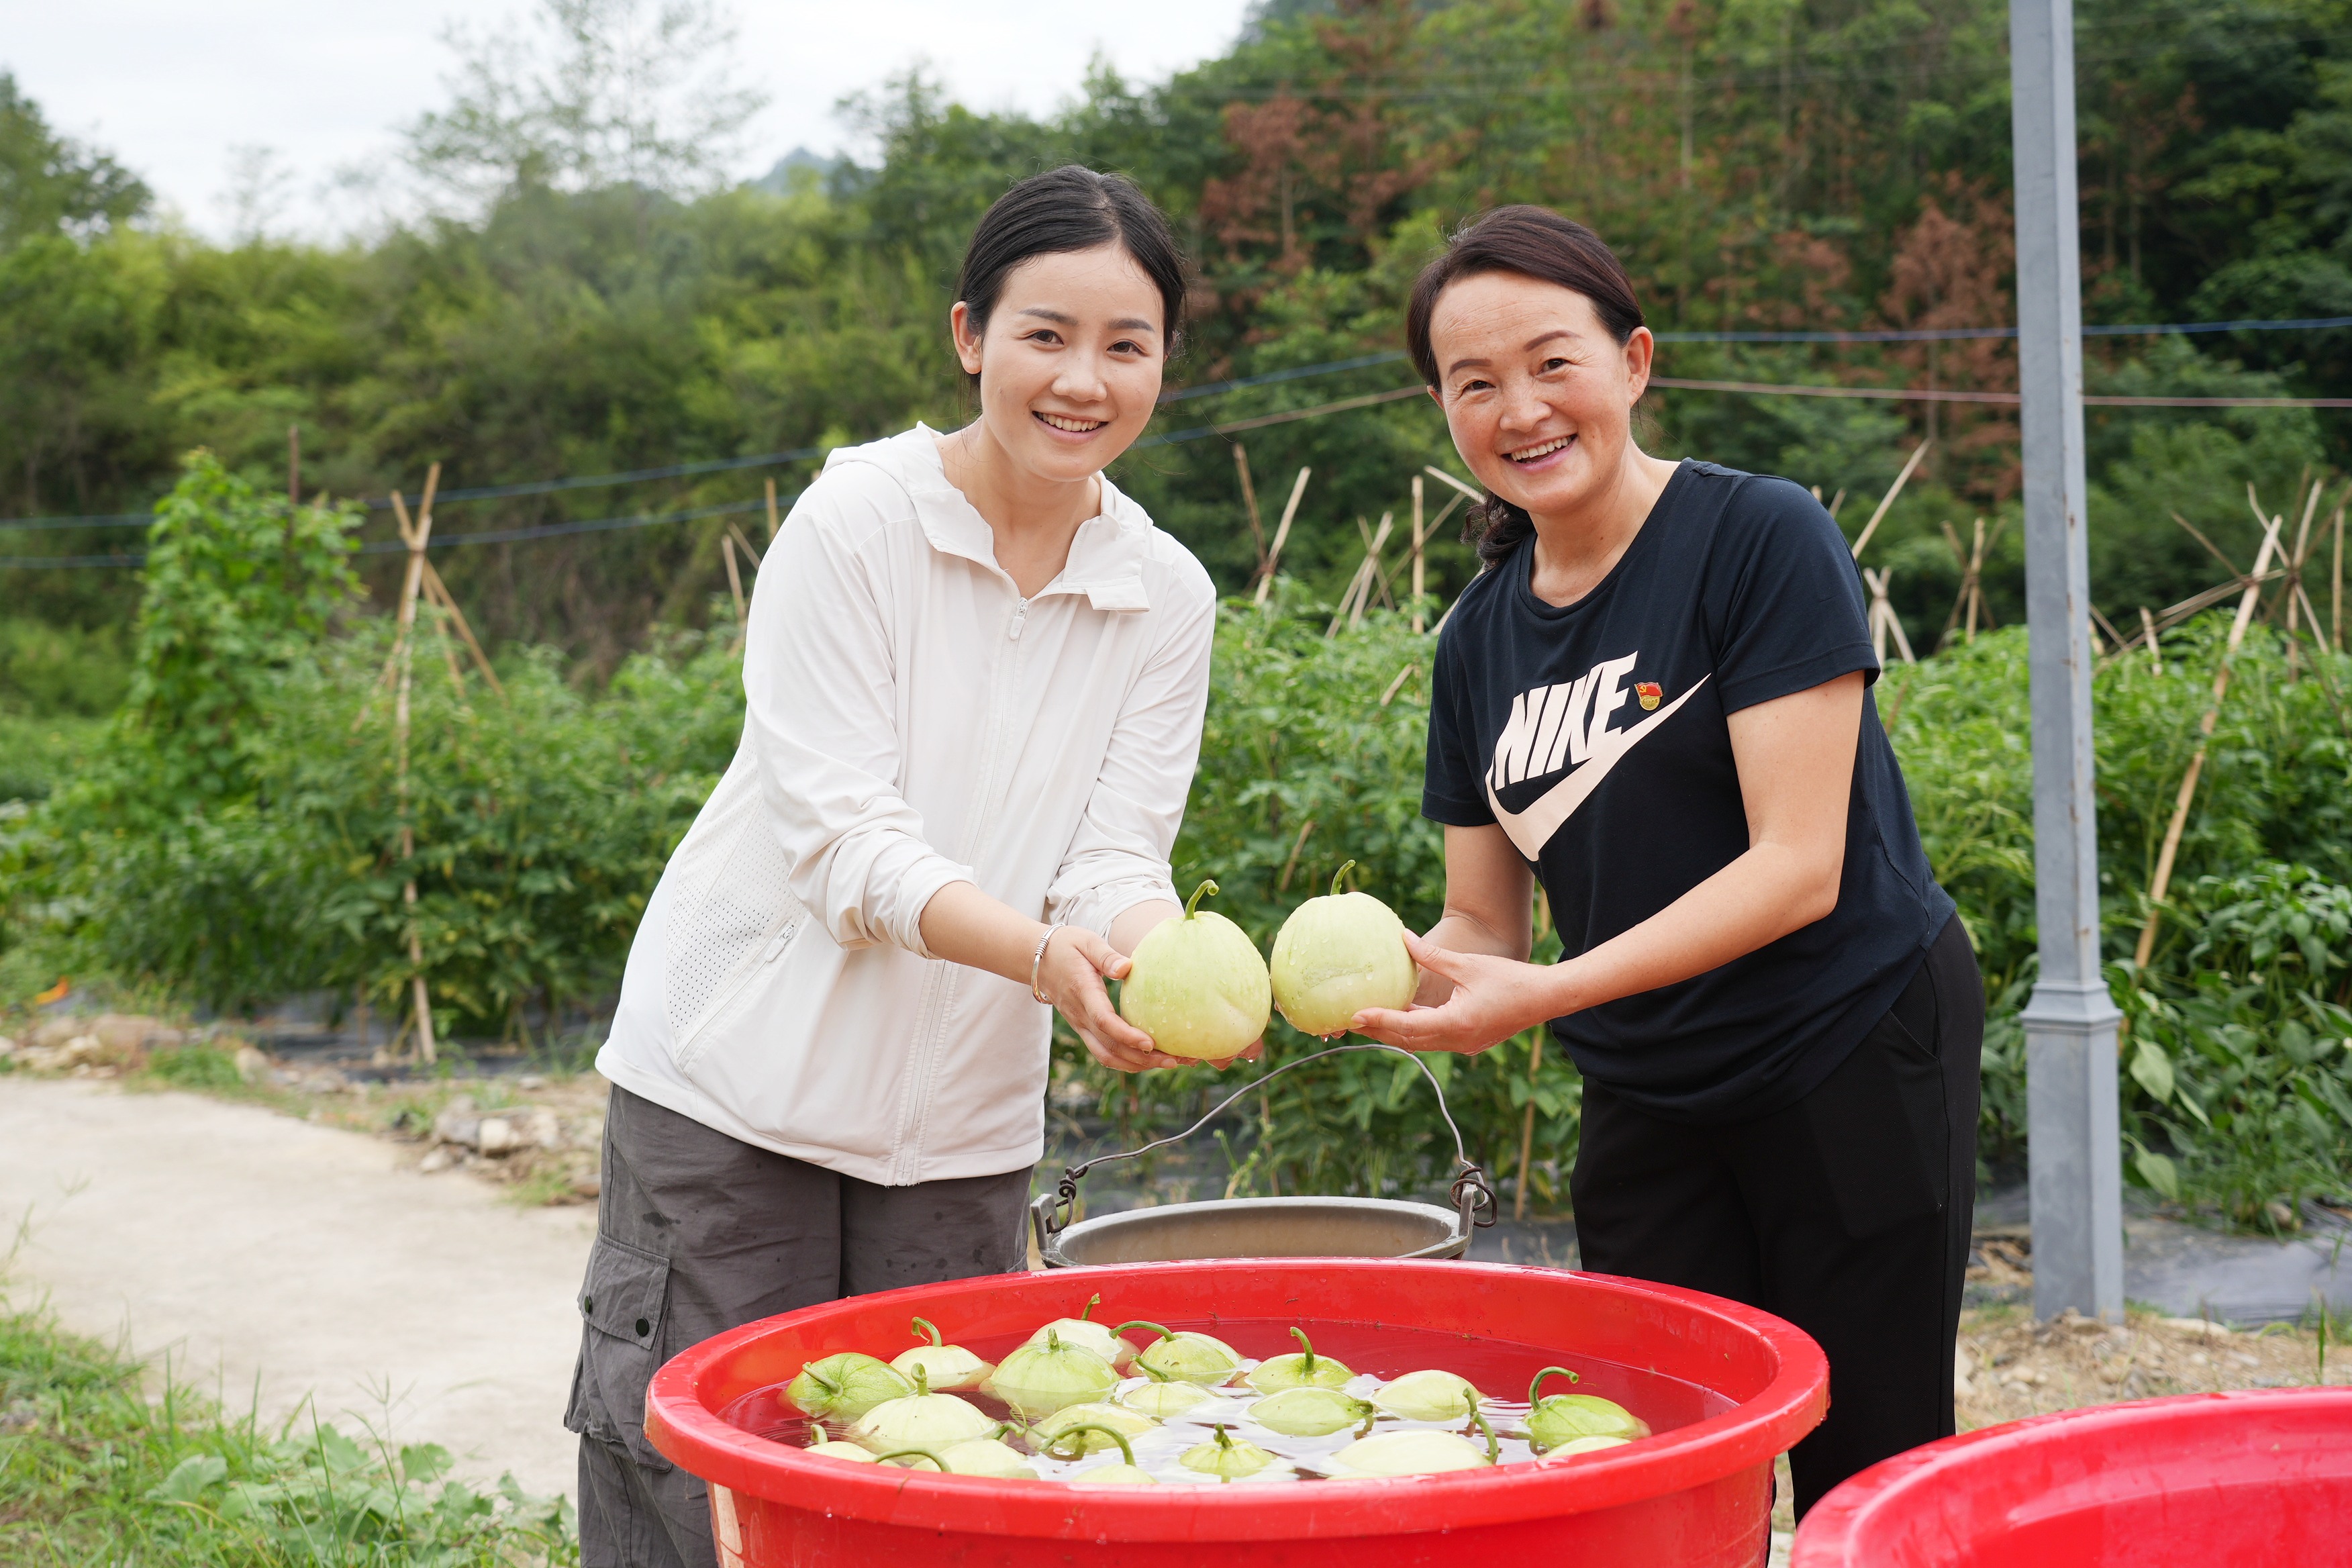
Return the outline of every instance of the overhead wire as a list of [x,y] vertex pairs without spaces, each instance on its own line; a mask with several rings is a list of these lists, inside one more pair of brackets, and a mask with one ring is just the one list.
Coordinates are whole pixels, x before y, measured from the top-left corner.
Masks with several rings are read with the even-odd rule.
[[[650,468],[454,489],[439,494],[436,505],[623,485],[803,461],[823,457],[827,448],[809,447],[766,454],[674,464]],[[2011,327],[1849,330],[1660,331],[1653,334],[1660,343],[1870,343],[2015,339],[2018,329]],[[2352,327],[2352,315],[2293,319],[2084,325],[2081,331],[2086,338],[2328,330]],[[1402,351],[1387,351],[1347,359],[1286,368],[1173,390],[1160,395],[1160,405],[1401,362],[1407,357]],[[147,525],[154,520],[151,512],[0,519],[0,530],[31,531]],[[1222,424],[1148,439],[1139,445],[1160,445],[1228,428]],[[390,509],[389,498],[367,498],[362,502],[373,511]],[[2342,406],[2327,400],[2305,400],[2303,406]],[[1718,390],[1749,384],[1724,383]]]

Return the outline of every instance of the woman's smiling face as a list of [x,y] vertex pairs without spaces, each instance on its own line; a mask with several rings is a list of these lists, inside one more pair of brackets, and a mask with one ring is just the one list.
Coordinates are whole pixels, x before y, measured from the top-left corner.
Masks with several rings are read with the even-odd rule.
[[1166,353],[1160,293],[1123,246],[1113,243],[1081,251],[1034,256],[1010,271],[983,330],[975,335],[966,306],[956,304],[952,322],[959,356],[966,371],[980,375],[982,422],[1013,465],[1039,479],[1065,483],[1091,478],[1133,443],[1151,416],[1160,394]]
[[1631,409],[1646,386],[1654,340],[1641,328],[1622,345],[1611,337],[1586,295],[1510,271],[1466,276],[1446,287],[1431,314],[1430,339],[1440,378],[1434,393],[1445,413],[1455,447],[1484,489],[1539,518],[1571,516],[1614,488],[1629,453]]

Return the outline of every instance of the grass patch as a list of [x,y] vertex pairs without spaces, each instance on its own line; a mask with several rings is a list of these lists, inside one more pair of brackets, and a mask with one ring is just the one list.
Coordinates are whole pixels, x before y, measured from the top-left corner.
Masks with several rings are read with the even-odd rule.
[[0,1308],[0,1561],[12,1564],[182,1565],[256,1568],[320,1564],[341,1568],[510,1568],[578,1563],[569,1502],[527,1498],[509,1477],[487,1492],[449,1478],[450,1455],[433,1444],[394,1447],[368,1434],[356,1439],[303,1415],[270,1429],[251,1415],[231,1416],[187,1388],[168,1383],[158,1399],[145,1396],[142,1366],[100,1344],[60,1332],[47,1316]]

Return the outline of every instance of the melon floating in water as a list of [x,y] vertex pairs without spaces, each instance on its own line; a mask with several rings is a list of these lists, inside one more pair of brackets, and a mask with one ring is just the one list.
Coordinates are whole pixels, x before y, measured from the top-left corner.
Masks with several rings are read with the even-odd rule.
[[1069,1405],[1046,1416],[1031,1428],[1028,1438],[1034,1447],[1064,1458],[1114,1447],[1115,1436],[1137,1436],[1158,1425],[1152,1417],[1118,1405],[1090,1401]]
[[1148,1035],[1160,1052],[1197,1060],[1223,1061],[1236,1056],[1261,1037],[1271,1013],[1272,993],[1266,965],[1245,931],[1225,917],[1196,908],[1203,896],[1217,892],[1212,880],[1200,883],[1181,918],[1162,921],[1139,942],[1121,988],[1119,1009],[1124,1019]]
[[1306,901],[1286,921],[1274,943],[1270,977],[1275,1003],[1291,1026],[1310,1036],[1329,1037],[1346,1032],[1356,1015],[1370,1007],[1401,1010],[1409,1006],[1418,984],[1418,969],[1403,942],[1404,924],[1381,900],[1360,891],[1340,892],[1341,880],[1356,862],[1344,863],[1332,879],[1330,895]]
[[1157,1323],[1137,1320],[1118,1325],[1114,1333],[1138,1327],[1150,1329],[1160,1337],[1135,1358],[1132,1369],[1146,1375],[1210,1386],[1224,1384],[1240,1369],[1242,1358],[1230,1345],[1213,1336],[1192,1331],[1174,1332]]
[[1408,1373],[1385,1384],[1373,1395],[1373,1402],[1383,1413],[1413,1421],[1448,1421],[1466,1418],[1479,1407],[1480,1396],[1475,1387],[1456,1374],[1440,1370],[1426,1370]]
[[1269,1358],[1248,1373],[1244,1381],[1259,1394],[1270,1395],[1298,1387],[1340,1388],[1355,1376],[1351,1369],[1332,1358],[1317,1354],[1304,1331],[1294,1326],[1289,1331],[1299,1342],[1302,1351]]
[[1652,1436],[1648,1425],[1614,1402],[1593,1394],[1562,1394],[1538,1396],[1542,1384],[1550,1377],[1562,1376],[1579,1382],[1577,1374],[1566,1368],[1548,1367],[1537,1374],[1529,1388],[1530,1411],[1526,1423],[1531,1445],[1542,1451],[1559,1451],[1580,1439],[1602,1436],[1626,1442]]
[[984,1390],[1005,1404],[1024,1418],[1034,1420],[1073,1405],[1104,1400],[1119,1380],[1111,1363],[1083,1345],[1063,1341],[1057,1331],[1049,1326],[1043,1342],[1025,1344],[1004,1356]]
[[1433,1473],[1489,1467],[1494,1461],[1475,1445],[1455,1433],[1423,1428],[1381,1433],[1357,1441],[1336,1452],[1328,1462],[1330,1475],[1341,1479],[1370,1479]]
[[902,1449],[939,1447],[996,1434],[999,1424],[967,1401],[951,1394],[929,1392],[919,1369],[914,1394],[877,1404],[850,1427],[850,1439],[877,1454]]
[[887,1363],[861,1352],[846,1351],[806,1363],[786,1388],[786,1397],[804,1414],[814,1417],[855,1420],[883,1402],[910,1395],[915,1388],[908,1379]]
[[1353,1426],[1369,1426],[1376,1414],[1374,1405],[1335,1388],[1300,1384],[1257,1400],[1247,1408],[1250,1419],[1272,1431],[1290,1436],[1322,1436]]
[[1223,1423],[1213,1426],[1213,1440],[1192,1447],[1181,1455],[1178,1462],[1186,1468],[1228,1481],[1246,1478],[1277,1463],[1274,1455],[1252,1442],[1231,1438]]
[[918,1317],[912,1320],[913,1331],[919,1336],[928,1334],[928,1342],[902,1352],[888,1364],[910,1381],[920,1371],[930,1392],[946,1392],[980,1387],[993,1371],[993,1366],[961,1346],[941,1343],[939,1330],[927,1320]]

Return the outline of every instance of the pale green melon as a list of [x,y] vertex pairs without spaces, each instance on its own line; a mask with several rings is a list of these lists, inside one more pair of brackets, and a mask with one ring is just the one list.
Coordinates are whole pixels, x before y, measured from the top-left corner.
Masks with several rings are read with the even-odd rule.
[[1234,1057],[1260,1038],[1271,1014],[1272,993],[1266,965],[1244,931],[1221,915],[1195,910],[1203,895],[1216,892],[1214,881],[1203,881],[1195,891],[1181,918],[1167,921],[1147,934],[1138,945],[1120,994],[1120,1015],[1149,1036],[1162,1053],[1199,1060],[1223,1060]]
[[1367,893],[1339,891],[1340,879],[1355,862],[1349,861],[1333,878],[1331,895],[1309,900],[1288,917],[1274,943],[1270,978],[1275,1003],[1291,1026],[1310,1036],[1328,1037],[1344,1033],[1359,1012],[1370,1008],[1405,1009],[1418,988],[1418,970],[1404,944],[1402,921],[1387,905]]

